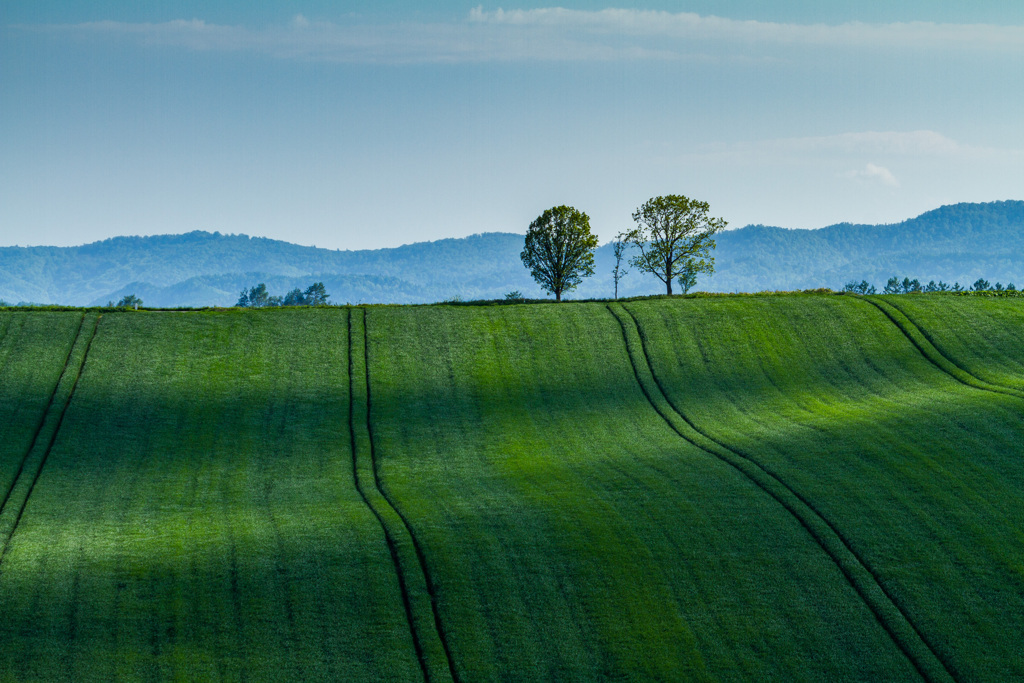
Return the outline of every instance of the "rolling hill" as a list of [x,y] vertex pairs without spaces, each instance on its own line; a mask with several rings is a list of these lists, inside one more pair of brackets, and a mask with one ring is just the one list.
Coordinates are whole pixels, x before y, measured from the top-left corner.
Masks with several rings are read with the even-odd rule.
[[[149,237],[119,237],[79,247],[0,247],[0,301],[100,305],[134,292],[149,306],[232,306],[241,290],[263,281],[276,295],[323,280],[335,303],[423,303],[453,299],[495,299],[514,289],[536,298],[544,297],[520,262],[523,235],[494,233],[368,251],[336,251],[247,236],[196,232]],[[789,230],[775,227],[749,226],[719,235],[716,274],[699,282],[698,289],[718,292],[841,288],[847,281],[867,279],[880,287],[893,275],[971,284],[981,276],[993,282],[1024,284],[1024,202],[1020,201],[949,205],[898,224],[877,226],[842,224],[816,230]],[[577,298],[604,298],[613,295],[611,245],[604,245],[596,254],[596,274],[571,295]],[[620,284],[620,294],[631,296],[663,292],[662,286],[654,277],[633,272]]]
[[0,311],[0,680],[206,679],[289,680],[1009,680],[1024,676],[1019,636],[1024,619],[1024,383],[1024,300],[924,295],[870,297],[799,294],[482,306],[386,306],[186,312]]

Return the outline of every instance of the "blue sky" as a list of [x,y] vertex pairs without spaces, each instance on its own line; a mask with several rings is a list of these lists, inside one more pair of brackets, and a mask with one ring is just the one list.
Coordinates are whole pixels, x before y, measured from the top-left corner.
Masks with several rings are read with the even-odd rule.
[[1024,198],[1024,2],[796,2],[734,1],[481,4],[477,2],[308,2],[248,3],[29,2],[10,0],[0,5],[0,244],[79,244],[116,235],[220,230],[343,249],[372,248],[491,231],[522,232],[543,209],[566,202],[588,212],[603,243],[630,225],[630,213],[650,196],[675,192],[705,200],[735,228],[752,222],[807,229],[837,222],[895,222],[946,203]]

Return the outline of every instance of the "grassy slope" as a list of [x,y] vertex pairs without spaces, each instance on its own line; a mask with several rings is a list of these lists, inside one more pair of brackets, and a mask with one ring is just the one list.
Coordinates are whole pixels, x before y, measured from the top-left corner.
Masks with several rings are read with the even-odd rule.
[[[393,568],[380,527],[354,489],[348,418],[347,311],[311,314],[112,314],[103,318],[57,441],[0,570],[0,679],[79,680],[143,679],[368,679],[379,675],[413,681],[419,674]],[[27,335],[16,350],[19,358],[34,352]],[[27,330],[42,316],[24,316]]]
[[914,295],[881,297],[900,310],[925,333],[926,337],[948,358],[965,370],[987,382],[1024,391],[1024,300],[1012,298],[915,296]]
[[409,518],[435,580],[441,617],[462,680],[631,678],[636,680],[692,678],[914,678],[915,672],[833,564],[801,526],[772,499],[731,468],[679,438],[651,408],[637,384],[618,323],[603,305],[371,309],[368,316],[374,433],[383,482]]
[[[458,679],[914,679],[916,672],[830,558],[791,514],[741,473],[672,432],[641,391],[617,319],[600,303],[556,306],[373,308],[367,312],[372,436],[380,487],[407,520],[430,577],[407,576],[417,629],[429,629],[430,588]],[[128,313],[103,316],[60,432],[0,568],[0,679],[418,679],[422,675],[385,533],[354,487],[353,439],[364,449],[367,434],[349,432],[348,311],[281,310],[217,313]],[[646,338],[652,367],[675,406],[700,429],[778,474],[831,521],[948,666],[965,681],[1024,674],[1016,636],[1024,619],[1024,443],[1020,399],[965,387],[930,364],[879,310],[852,297],[745,297],[629,303]],[[78,313],[0,312],[0,475],[11,481],[41,420],[83,318]],[[1017,382],[1014,322],[992,313],[979,301],[977,326],[948,321],[975,315],[974,308],[911,314],[958,364],[995,373],[989,381]],[[398,561],[411,573],[419,559],[400,548]],[[984,344],[966,335],[973,328],[984,331]]]
[[[930,364],[880,311],[852,297],[766,297],[627,304],[646,336],[654,370],[676,407],[704,432],[768,468],[816,504],[819,511],[841,531],[954,674],[974,680],[1024,676],[1024,661],[1019,648],[1019,631],[1024,612],[1024,428],[1020,425],[1023,400],[963,386]],[[996,356],[1013,356],[1005,337]]]

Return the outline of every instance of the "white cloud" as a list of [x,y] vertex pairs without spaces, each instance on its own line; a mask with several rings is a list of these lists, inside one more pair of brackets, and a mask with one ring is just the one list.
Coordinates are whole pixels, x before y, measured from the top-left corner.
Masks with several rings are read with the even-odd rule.
[[898,188],[900,183],[888,168],[871,163],[867,163],[863,169],[848,171],[844,176],[852,179],[868,181],[875,181],[892,188]]
[[477,23],[518,26],[549,27],[642,36],[663,36],[684,39],[717,40],[827,46],[841,45],[871,47],[886,45],[894,47],[929,47],[945,49],[956,47],[970,47],[987,50],[1000,47],[1024,52],[1024,26],[1004,26],[985,24],[942,24],[930,22],[907,22],[883,24],[852,22],[835,25],[781,23],[731,19],[714,16],[702,16],[694,13],[623,9],[588,11],[553,8],[484,11],[481,5],[470,11],[470,20]]
[[343,24],[310,20],[301,14],[285,25],[260,28],[213,24],[198,19],[151,23],[105,21],[68,25],[19,26],[23,29],[106,38],[124,37],[146,44],[209,51],[251,51],[283,58],[367,62],[593,61],[657,59],[765,61],[777,59],[781,50],[801,46],[830,51],[842,47],[863,50],[887,48],[944,51],[959,48],[978,51],[1024,53],[1024,26],[941,24],[922,22],[879,24],[849,23],[837,25],[781,23],[737,20],[696,14],[624,9],[585,11],[556,8],[486,11],[478,6],[464,20],[442,23]]

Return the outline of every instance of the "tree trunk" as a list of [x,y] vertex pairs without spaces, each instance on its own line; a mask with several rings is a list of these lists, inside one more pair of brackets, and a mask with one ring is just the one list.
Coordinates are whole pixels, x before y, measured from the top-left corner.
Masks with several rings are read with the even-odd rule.
[[561,290],[556,290],[555,293],[556,297],[556,301],[559,302],[561,301]]
[[671,296],[673,294],[672,289],[672,279],[668,278],[666,282],[667,290],[667,295]]

